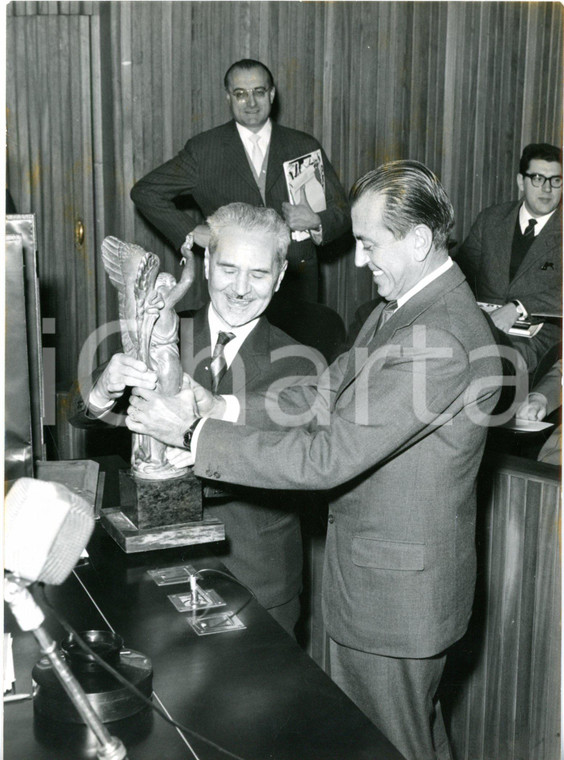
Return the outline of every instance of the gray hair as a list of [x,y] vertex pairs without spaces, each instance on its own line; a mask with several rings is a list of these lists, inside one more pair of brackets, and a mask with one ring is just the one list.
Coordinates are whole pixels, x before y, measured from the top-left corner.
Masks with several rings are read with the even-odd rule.
[[454,209],[443,187],[437,177],[422,163],[411,160],[400,160],[386,163],[366,174],[355,182],[350,193],[350,200],[352,205],[367,193],[381,193],[385,198],[383,221],[396,239],[401,239],[418,224],[426,225],[432,232],[435,250],[444,250],[448,249],[449,235],[454,225]]
[[235,202],[219,208],[206,219],[210,230],[209,250],[212,255],[216,250],[221,232],[228,227],[235,227],[240,228],[242,232],[257,232],[276,236],[276,257],[277,263],[280,269],[286,258],[287,250],[290,243],[290,230],[277,212],[270,208],[258,207],[243,202]]

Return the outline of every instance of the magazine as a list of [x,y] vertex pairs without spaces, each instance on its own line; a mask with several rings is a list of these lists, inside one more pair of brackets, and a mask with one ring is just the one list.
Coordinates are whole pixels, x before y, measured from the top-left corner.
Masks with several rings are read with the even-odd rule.
[[[325,180],[323,162],[321,151],[318,149],[309,153],[283,163],[283,167],[290,201],[294,205],[307,201],[313,211],[317,213],[326,209]],[[292,240],[303,240],[311,236],[308,231],[292,231]]]

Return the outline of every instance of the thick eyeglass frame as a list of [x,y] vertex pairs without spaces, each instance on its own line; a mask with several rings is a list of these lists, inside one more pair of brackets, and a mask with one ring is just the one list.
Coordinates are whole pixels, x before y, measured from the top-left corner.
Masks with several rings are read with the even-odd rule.
[[528,177],[531,181],[532,186],[536,188],[544,187],[545,183],[549,182],[550,187],[553,189],[560,189],[562,186],[562,175],[554,175],[547,177],[539,173],[524,173],[523,176]]
[[250,100],[252,94],[254,98],[260,100],[266,97],[272,88],[272,86],[266,87],[268,88],[260,87],[253,88],[249,90],[238,88],[234,90],[228,92],[239,102],[244,102]]

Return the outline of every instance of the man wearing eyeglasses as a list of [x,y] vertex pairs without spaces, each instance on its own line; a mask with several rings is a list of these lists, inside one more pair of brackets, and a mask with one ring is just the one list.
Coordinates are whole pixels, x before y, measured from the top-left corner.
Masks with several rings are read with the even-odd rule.
[[[350,228],[350,214],[346,197],[335,172],[319,143],[308,134],[284,127],[271,120],[270,116],[276,93],[272,75],[265,65],[256,60],[244,59],[233,64],[226,73],[224,80],[226,99],[233,117],[232,121],[191,138],[176,156],[138,181],[131,191],[131,197],[141,213],[179,250],[188,233],[192,233],[197,245],[207,248],[209,231],[205,223],[195,224],[194,218],[176,206],[176,202],[183,196],[190,196],[206,218],[223,205],[238,201],[273,208],[282,215],[292,231],[309,233],[305,239],[292,241],[288,253],[288,268],[282,290],[286,298],[316,301],[318,297],[318,268],[316,247],[334,240]],[[306,202],[290,205],[282,163],[319,149],[322,153],[325,182],[326,210],[315,213]]]
[[[489,314],[497,330],[499,342],[517,349],[526,361],[529,373],[536,368],[541,358],[560,341],[562,308],[562,149],[549,144],[528,144],[524,149],[520,160],[517,184],[522,197],[520,201],[491,206],[480,213],[462,247],[458,260],[466,275],[478,301],[499,306]],[[519,321],[545,322],[534,338],[515,335],[515,325]]]

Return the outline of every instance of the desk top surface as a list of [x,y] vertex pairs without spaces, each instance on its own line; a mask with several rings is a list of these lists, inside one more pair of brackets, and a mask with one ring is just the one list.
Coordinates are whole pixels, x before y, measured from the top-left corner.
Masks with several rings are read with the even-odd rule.
[[[125,645],[152,658],[154,701],[160,701],[173,718],[245,760],[403,760],[400,754],[283,630],[243,588],[222,574],[206,573],[200,583],[203,588],[215,590],[246,625],[245,630],[198,637],[187,621],[192,613],[178,613],[167,595],[187,591],[187,584],[157,586],[146,570],[187,563],[200,568],[223,569],[221,563],[203,546],[126,556],[99,527],[89,545],[90,560],[78,567],[62,586],[47,589],[52,604],[79,630],[112,628],[124,638]],[[5,705],[5,760],[80,760],[97,756],[84,728],[34,718],[32,701]],[[141,714],[108,726],[111,733],[120,736],[128,750],[129,760],[221,760],[228,755],[192,736],[184,737],[158,716]],[[18,632],[8,610],[7,625],[15,634],[14,653],[18,691],[31,690],[31,669],[40,656],[33,635]],[[64,636],[59,624],[48,614],[46,627],[58,642]]]

